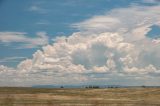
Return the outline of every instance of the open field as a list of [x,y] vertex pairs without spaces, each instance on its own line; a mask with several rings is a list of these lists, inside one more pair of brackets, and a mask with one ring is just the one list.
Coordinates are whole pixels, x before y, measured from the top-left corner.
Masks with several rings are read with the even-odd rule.
[[121,88],[91,89],[69,89],[61,88],[57,89],[45,88],[13,88],[1,87],[0,90],[0,106],[61,106],[65,105],[70,106],[97,106],[160,106],[160,88]]

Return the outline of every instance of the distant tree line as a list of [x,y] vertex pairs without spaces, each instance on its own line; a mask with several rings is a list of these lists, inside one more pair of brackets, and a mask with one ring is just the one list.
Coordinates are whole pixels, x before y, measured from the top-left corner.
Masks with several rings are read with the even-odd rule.
[[89,86],[84,87],[87,88],[120,88],[117,86],[106,86],[104,87],[96,86],[92,85],[94,86],[91,85]]
[[[90,86],[85,86],[80,88],[91,88],[95,89],[102,88],[120,88],[116,86],[109,86],[103,87],[96,85],[88,85]],[[64,86],[60,86],[60,88],[64,88]]]
[[101,88],[98,86],[93,86],[89,85],[91,86],[87,86],[84,88]]

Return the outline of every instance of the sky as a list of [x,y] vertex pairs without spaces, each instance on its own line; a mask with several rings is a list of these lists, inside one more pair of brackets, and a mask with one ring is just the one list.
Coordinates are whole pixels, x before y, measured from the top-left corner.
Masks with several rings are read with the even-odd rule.
[[0,0],[0,86],[17,86],[48,85],[83,85],[87,84],[110,85],[151,85],[160,86],[160,37],[160,0]]

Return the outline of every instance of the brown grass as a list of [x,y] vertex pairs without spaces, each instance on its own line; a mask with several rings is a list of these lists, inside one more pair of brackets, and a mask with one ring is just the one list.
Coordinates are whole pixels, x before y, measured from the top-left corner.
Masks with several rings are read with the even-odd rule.
[[119,88],[99,89],[60,89],[34,88],[11,88],[4,87],[0,88],[0,106],[61,106],[65,105],[70,106],[97,106],[160,106],[160,88]]

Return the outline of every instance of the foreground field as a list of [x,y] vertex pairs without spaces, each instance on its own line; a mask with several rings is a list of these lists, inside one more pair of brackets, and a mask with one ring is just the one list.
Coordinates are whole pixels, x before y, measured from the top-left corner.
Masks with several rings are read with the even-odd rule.
[[61,106],[65,105],[70,106],[70,105],[75,106],[121,106],[160,106],[160,88],[121,88],[91,89],[64,89],[66,88],[60,89],[34,88],[0,88],[0,106]]

